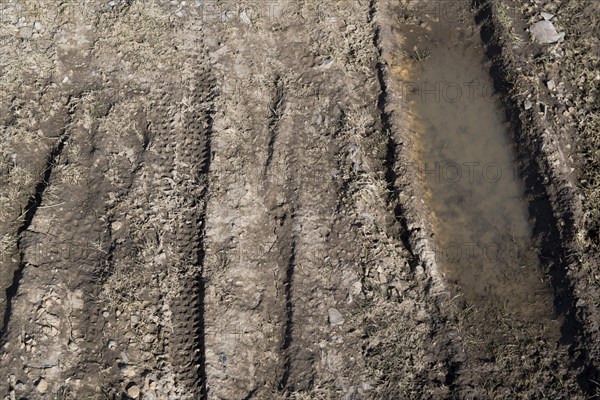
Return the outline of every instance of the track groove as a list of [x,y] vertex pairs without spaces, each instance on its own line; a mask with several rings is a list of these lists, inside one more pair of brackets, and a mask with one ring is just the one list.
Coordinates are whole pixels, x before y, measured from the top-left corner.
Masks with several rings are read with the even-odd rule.
[[285,277],[283,281],[283,289],[284,293],[283,298],[285,305],[283,323],[283,333],[282,346],[281,350],[284,355],[284,358],[281,376],[278,386],[280,391],[286,391],[290,374],[293,368],[293,359],[291,354],[289,353],[292,346],[293,337],[294,321],[293,285],[296,259],[296,246],[295,241],[292,237],[291,247],[289,251],[289,257],[285,271]]

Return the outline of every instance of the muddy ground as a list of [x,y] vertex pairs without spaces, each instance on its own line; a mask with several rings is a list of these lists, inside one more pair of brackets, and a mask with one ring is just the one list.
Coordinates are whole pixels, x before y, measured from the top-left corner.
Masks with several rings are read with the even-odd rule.
[[[0,395],[7,399],[484,399],[586,399],[600,396],[600,272],[598,268],[600,199],[599,102],[599,10],[596,1],[561,0],[393,1],[384,0],[282,1],[267,2],[122,0],[70,2],[0,0],[0,58],[0,312],[3,316],[0,361]],[[435,253],[435,224],[415,162],[421,147],[412,109],[403,98],[407,75],[416,68],[411,36],[440,22],[455,24],[458,37],[478,43],[507,116],[542,268],[553,297],[553,322],[560,334],[548,334],[544,320],[527,321],[458,300],[462,288],[448,279]],[[566,38],[558,44],[537,44],[527,30],[543,11],[555,14],[552,21]]]

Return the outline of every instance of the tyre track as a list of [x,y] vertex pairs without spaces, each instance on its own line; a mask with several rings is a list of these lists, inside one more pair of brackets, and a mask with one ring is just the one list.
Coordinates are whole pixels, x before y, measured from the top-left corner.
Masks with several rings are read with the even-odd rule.
[[[312,72],[301,74],[306,86],[289,84],[286,112],[294,117],[282,122],[279,129],[297,132],[288,143],[280,139],[279,144],[290,153],[287,163],[291,174],[287,185],[293,195],[287,198],[287,204],[295,204],[292,229],[295,246],[295,265],[291,295],[294,305],[287,315],[292,316],[291,343],[285,348],[284,357],[292,361],[285,368],[285,387],[280,387],[281,395],[300,398],[304,395],[320,395],[333,398],[377,398],[379,391],[376,372],[369,369],[368,350],[370,343],[364,339],[372,334],[364,328],[367,319],[375,316],[373,312],[379,306],[379,282],[376,289],[366,263],[383,261],[381,256],[396,253],[388,276],[402,275],[395,268],[403,268],[405,254],[396,250],[403,245],[390,238],[385,242],[381,236],[382,230],[392,228],[385,187],[380,175],[384,166],[380,149],[381,133],[377,131],[377,108],[366,99],[376,98],[377,88],[375,79],[361,75],[365,70],[360,66],[372,66],[373,58],[368,58],[365,53],[375,56],[369,31],[361,31],[341,30],[348,46],[365,46],[368,50],[348,62],[348,70],[334,66],[327,72],[317,61]],[[356,19],[352,26],[364,26],[369,14],[368,5],[354,4],[352,13]],[[331,35],[327,27],[313,34],[323,40],[323,47],[336,48],[338,37]],[[317,11],[335,18],[336,4]],[[289,69],[299,66],[302,55],[287,59]],[[334,88],[327,84],[333,75],[345,83]],[[320,99],[314,107],[302,107],[309,98]],[[321,112],[334,120],[320,119]],[[386,310],[394,315],[399,312],[391,307]],[[387,296],[388,289],[385,283],[381,291]],[[290,82],[301,82],[299,78],[289,77]],[[341,313],[343,320],[337,319],[336,313]],[[378,337],[379,342],[392,339]],[[346,54],[354,54],[351,47]],[[313,17],[306,9],[307,18]],[[374,236],[366,236],[370,230]]]
[[177,260],[178,255],[185,255],[185,259],[175,263],[172,280],[175,284],[173,288],[179,292],[172,301],[174,337],[170,344],[172,361],[176,371],[189,394],[183,396],[196,398],[204,395],[205,374],[204,369],[204,284],[202,280],[202,272],[204,261],[203,241],[206,209],[206,198],[208,191],[208,172],[210,167],[213,102],[210,75],[206,72],[196,77],[194,84],[183,98],[184,103],[187,99],[196,107],[184,111],[182,124],[186,135],[178,145],[175,158],[177,177],[184,193],[192,195],[183,202],[189,203],[190,211],[180,214],[172,237],[167,236],[167,245],[173,246],[173,260]]
[[[18,16],[26,23],[35,15],[40,4],[14,4],[3,2],[0,6],[0,42],[3,54],[2,71],[0,81],[0,188],[0,285],[2,292],[0,299],[0,314],[5,326],[9,317],[5,312],[5,307],[10,307],[10,292],[14,292],[18,285],[19,265],[20,251],[17,247],[19,238],[32,218],[35,207],[35,200],[39,195],[44,177],[48,170],[48,161],[64,133],[64,127],[69,121],[70,98],[78,96],[73,93],[68,93],[52,84],[52,74],[56,72],[60,64],[56,58],[56,46],[50,39],[64,19],[53,13],[44,14],[45,31],[38,33],[38,42],[43,42],[42,46],[35,42],[21,38],[10,23]],[[36,69],[37,74],[24,74],[19,68],[20,63]]]
[[[125,247],[116,259],[121,272],[131,260],[142,267],[140,279],[133,281],[141,303],[130,310],[124,310],[130,319],[145,318],[149,328],[138,354],[155,353],[158,370],[148,375],[138,375],[151,360],[147,358],[126,362],[121,370],[127,375],[128,368],[137,371],[131,380],[139,383],[150,380],[157,382],[148,392],[181,398],[198,398],[203,396],[204,378],[204,294],[202,278],[204,259],[203,241],[210,160],[214,91],[209,66],[195,64],[193,60],[203,60],[201,43],[193,40],[190,45],[189,64],[184,66],[182,81],[161,87],[153,94],[146,114],[151,141],[139,179],[130,196],[120,205],[116,218],[125,222],[134,239],[129,245],[142,249],[136,258],[130,260],[131,255]],[[132,229],[140,224],[151,236],[136,235]],[[148,311],[140,309],[146,302],[152,305]],[[126,345],[133,353],[137,353],[136,345]],[[128,326],[121,326],[119,330],[128,331]],[[150,285],[145,294],[143,285]]]
[[[102,181],[92,168],[94,157],[82,158],[85,151],[73,150],[86,146],[87,151],[94,146],[97,131],[95,127],[84,127],[94,96],[89,94],[73,102],[78,106],[72,114],[72,123],[66,130],[53,161],[51,170],[46,172],[45,191],[36,199],[37,211],[23,233],[22,248],[22,279],[13,301],[13,317],[8,321],[5,338],[5,352],[0,363],[12,391],[17,381],[22,382],[21,393],[33,398],[44,398],[46,391],[56,392],[67,386],[69,379],[78,379],[98,371],[98,361],[89,358],[84,350],[98,333],[100,325],[93,300],[95,291],[91,289],[96,275],[106,259],[109,239],[103,217],[105,210],[103,198],[91,198],[84,187],[91,188],[93,192],[99,191]],[[75,179],[68,165],[77,164],[79,179]],[[24,349],[24,354],[17,358],[18,349]],[[33,390],[44,382],[44,389]],[[21,366],[16,375],[15,365]],[[26,321],[22,315],[32,316]],[[70,267],[75,264],[77,269]]]

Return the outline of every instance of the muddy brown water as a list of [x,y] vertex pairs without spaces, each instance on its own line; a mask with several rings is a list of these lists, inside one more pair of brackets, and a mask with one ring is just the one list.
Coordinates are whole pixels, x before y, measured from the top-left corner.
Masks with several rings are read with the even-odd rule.
[[412,74],[404,84],[404,95],[414,116],[415,128],[420,136],[420,156],[416,168],[428,194],[427,203],[433,214],[436,258],[449,282],[456,284],[457,296],[463,296],[469,306],[490,309],[528,320],[554,319],[553,297],[548,279],[542,272],[538,254],[532,236],[532,227],[522,184],[516,167],[510,132],[500,100],[495,94],[493,84],[486,63],[484,51],[479,43],[456,30],[439,22],[419,30],[406,43],[412,59]]

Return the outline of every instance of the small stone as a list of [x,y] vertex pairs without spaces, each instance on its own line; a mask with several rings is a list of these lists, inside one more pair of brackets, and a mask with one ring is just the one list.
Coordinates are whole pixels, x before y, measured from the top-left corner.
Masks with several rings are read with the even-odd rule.
[[129,383],[131,384],[128,384],[126,389],[127,393],[128,396],[134,399],[136,399],[138,398],[140,394],[140,390],[138,386],[134,383]]
[[245,24],[252,24],[252,19],[251,21],[252,13],[252,9],[249,7],[245,9],[240,11],[239,16],[241,22]]
[[227,22],[233,18],[234,16],[234,15],[233,11],[229,10],[226,10],[221,16],[221,21],[223,22]]
[[331,67],[334,61],[332,57],[328,57],[322,61],[319,66],[319,67],[327,69]]
[[555,81],[554,80],[550,80],[547,82],[547,86],[549,90],[554,90],[556,87]]
[[530,32],[534,39],[539,42],[543,44],[549,44],[558,42],[564,40],[565,33],[558,33],[552,22],[544,20],[537,22],[530,27]]
[[44,392],[45,394],[48,389],[48,385],[47,381],[44,378],[40,378],[35,384],[35,386],[38,391],[39,392],[43,394]]
[[345,320],[344,319],[342,315],[337,309],[333,308],[329,308],[328,313],[330,326],[331,325],[333,326],[343,324]]
[[123,223],[119,222],[120,221],[116,221],[111,224],[111,227],[113,231],[117,231],[121,229],[123,227]]
[[550,21],[554,16],[554,14],[549,13],[545,12],[541,12],[540,15],[545,19],[543,20]]
[[529,110],[533,107],[533,103],[529,100],[525,100],[524,105],[525,110]]
[[37,20],[34,23],[34,28],[36,31],[40,31],[43,27],[43,25],[41,21]]

